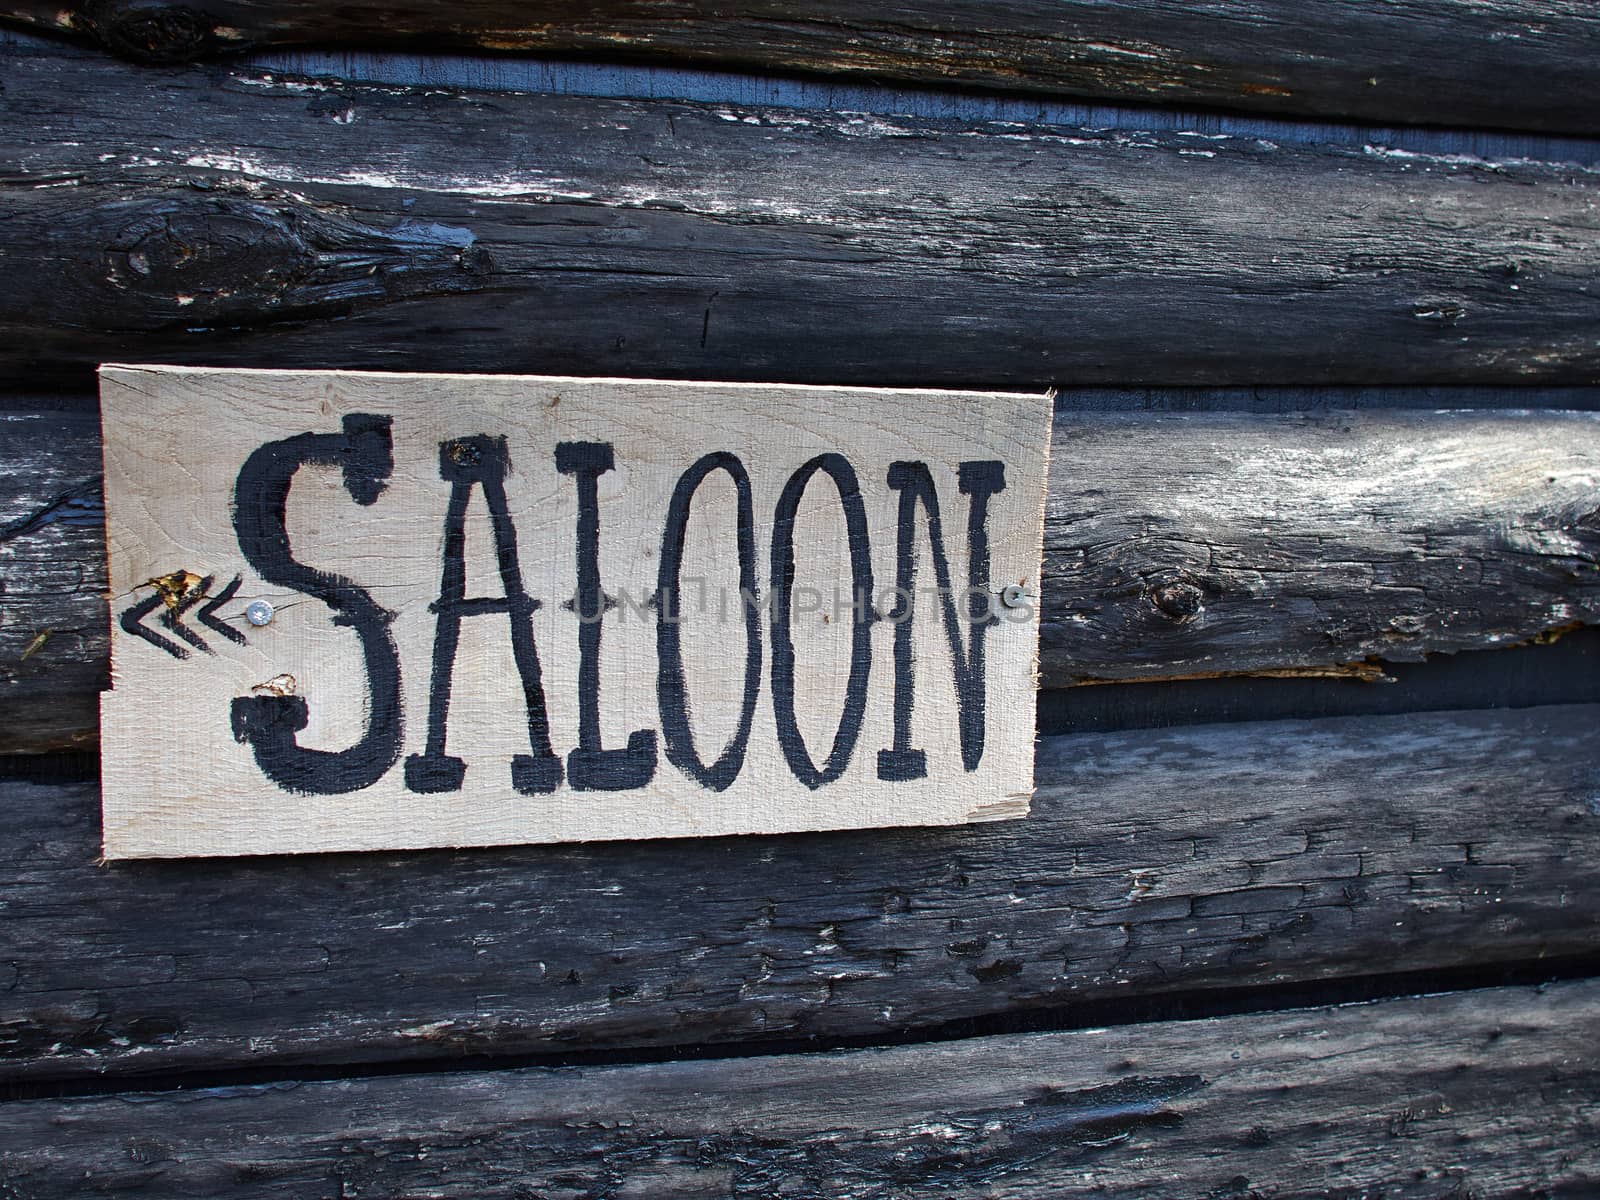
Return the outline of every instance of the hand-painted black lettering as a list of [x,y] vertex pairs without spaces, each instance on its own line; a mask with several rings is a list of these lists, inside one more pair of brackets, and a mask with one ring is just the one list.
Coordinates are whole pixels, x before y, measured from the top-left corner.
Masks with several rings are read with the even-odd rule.
[[[513,786],[523,794],[550,793],[560,786],[563,766],[551,747],[540,663],[531,619],[539,604],[525,590],[518,554],[516,533],[503,486],[510,458],[506,439],[477,435],[440,443],[440,477],[452,485],[444,525],[442,577],[439,598],[430,607],[437,616],[431,671],[428,735],[424,754],[408,756],[405,766],[406,786],[415,793],[435,793],[459,790],[468,764],[446,753],[448,716],[454,665],[462,621],[467,616],[502,613],[508,616],[513,655],[523,689],[531,754],[514,756],[511,767]],[[473,487],[481,487],[489,515],[504,596],[472,599],[466,596],[465,518]]]
[[[725,790],[737,777],[744,761],[760,687],[763,636],[756,597],[756,545],[751,482],[742,462],[731,453],[717,452],[702,457],[681,476],[672,495],[663,533],[655,604],[657,615],[658,697],[666,759],[690,777],[715,791]],[[716,761],[706,767],[695,748],[691,724],[691,711],[683,665],[681,635],[682,603],[680,578],[687,524],[693,497],[703,481],[716,470],[727,472],[737,491],[737,541],[741,606],[745,619],[746,647],[743,704],[737,729]]]
[[[862,728],[870,669],[873,578],[865,508],[856,473],[844,456],[831,452],[811,459],[791,475],[776,505],[771,548],[771,616],[773,701],[779,744],[795,777],[812,790],[839,778],[846,769]],[[793,540],[797,510],[810,479],[819,471],[829,476],[837,488],[846,523],[847,543],[850,555],[853,617],[851,663],[842,715],[829,756],[819,771],[811,758],[795,718],[795,654],[791,630],[795,568]]]
[[996,621],[988,599],[990,552],[987,527],[988,501],[1005,487],[1002,463],[994,461],[961,462],[958,475],[960,493],[970,496],[968,524],[968,585],[964,596],[970,633],[963,643],[942,528],[937,492],[927,465],[921,462],[894,462],[888,470],[887,486],[899,492],[897,543],[896,605],[891,617],[895,626],[893,747],[878,753],[878,777],[898,782],[927,776],[926,751],[910,746],[915,687],[912,634],[916,574],[915,537],[916,508],[920,502],[926,514],[928,534],[942,618],[950,648],[958,710],[959,738],[964,768],[970,772],[978,767],[984,749],[986,688],[984,642],[988,627]]
[[579,746],[567,756],[568,783],[576,790],[626,790],[644,786],[653,777],[656,766],[656,733],[652,729],[631,732],[626,749],[603,749],[599,715],[601,633],[605,613],[615,607],[615,601],[603,592],[599,568],[599,532],[598,477],[614,468],[612,444],[596,442],[558,442],[555,453],[558,472],[575,476],[579,505],[577,525],[577,594],[570,606],[579,618]]
[[367,718],[362,738],[343,751],[302,748],[294,737],[310,720],[306,700],[299,696],[258,696],[234,698],[230,712],[235,739],[250,745],[261,770],[284,790],[308,794],[341,794],[368,787],[382,777],[399,757],[403,735],[400,664],[389,626],[393,614],[380,607],[365,590],[341,576],[307,567],[294,559],[286,524],[286,507],[295,474],[305,464],[342,467],[344,488],[359,505],[372,505],[382,493],[393,470],[391,417],[363,414],[346,415],[340,434],[307,433],[265,444],[251,454],[240,471],[234,487],[233,518],[237,541],[247,562],[266,582],[313,596],[329,606],[335,624],[348,626],[358,635],[363,651],[368,689]]

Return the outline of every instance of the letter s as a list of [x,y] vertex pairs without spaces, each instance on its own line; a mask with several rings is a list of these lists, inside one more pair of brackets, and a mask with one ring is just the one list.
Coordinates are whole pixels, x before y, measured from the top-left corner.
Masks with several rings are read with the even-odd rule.
[[259,446],[241,467],[234,490],[233,521],[240,550],[253,569],[267,582],[314,596],[332,609],[334,624],[350,626],[361,640],[369,688],[366,728],[359,742],[342,751],[301,748],[295,738],[310,719],[305,699],[298,696],[239,697],[232,701],[231,722],[235,739],[251,746],[260,769],[286,791],[308,794],[348,793],[368,787],[384,775],[399,758],[403,734],[398,653],[388,626],[394,615],[376,604],[367,591],[340,576],[306,566],[294,560],[286,527],[286,506],[295,473],[303,465],[341,466],[345,488],[359,505],[372,505],[382,493],[393,470],[392,417],[353,413],[344,417],[342,434],[307,433]]

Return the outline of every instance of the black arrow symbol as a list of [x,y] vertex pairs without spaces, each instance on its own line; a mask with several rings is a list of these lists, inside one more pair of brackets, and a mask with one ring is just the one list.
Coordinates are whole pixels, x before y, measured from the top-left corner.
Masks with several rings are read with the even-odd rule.
[[164,627],[196,649],[208,654],[213,653],[205,641],[196,633],[181,623],[180,617],[203,598],[212,581],[212,577],[207,576],[175,605],[170,605],[161,615],[161,622]]
[[[232,581],[209,603],[202,608],[198,614],[198,621],[236,644],[242,645],[246,644],[246,638],[242,632],[226,624],[215,616],[216,611],[224,604],[231,600],[241,586],[242,576],[236,575]],[[204,586],[209,587],[210,577],[208,577]]]
[[[188,659],[190,652],[184,646],[144,625],[144,620],[167,600],[159,589],[155,594],[137,602],[122,613],[119,623],[123,631],[142,639],[179,659]],[[182,616],[196,604],[207,597],[215,576],[206,576],[182,598],[168,604],[160,619],[163,626],[183,642],[207,654],[214,653],[202,637],[180,621]],[[223,591],[202,608],[198,616],[202,623],[238,644],[245,644],[246,639],[242,633],[224,624],[215,614],[218,608],[232,598],[240,586],[242,577],[237,576]]]
[[163,597],[158,593],[137,602],[122,613],[119,623],[124,632],[140,638],[180,659],[189,658],[189,651],[177,643],[144,626],[141,621],[163,603]]

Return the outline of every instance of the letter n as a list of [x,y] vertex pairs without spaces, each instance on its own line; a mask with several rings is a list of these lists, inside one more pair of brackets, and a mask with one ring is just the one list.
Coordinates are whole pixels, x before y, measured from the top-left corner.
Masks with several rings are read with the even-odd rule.
[[888,486],[899,493],[896,574],[897,603],[889,618],[894,622],[894,677],[893,748],[878,752],[878,778],[899,781],[926,777],[926,751],[911,747],[911,726],[915,689],[912,631],[916,579],[915,528],[918,503],[924,508],[941,617],[952,657],[960,747],[964,769],[974,771],[981,761],[985,739],[986,680],[984,656],[984,636],[996,619],[988,598],[990,561],[987,521],[989,498],[1005,489],[1003,467],[999,461],[961,462],[958,475],[960,493],[970,497],[968,524],[968,582],[962,598],[970,631],[965,640],[952,586],[936,488],[925,462],[894,462],[888,470]]

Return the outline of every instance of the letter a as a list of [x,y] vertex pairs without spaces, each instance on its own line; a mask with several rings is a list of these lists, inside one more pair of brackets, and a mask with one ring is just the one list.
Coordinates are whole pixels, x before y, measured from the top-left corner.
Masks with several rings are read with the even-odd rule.
[[[453,668],[463,617],[504,613],[509,619],[513,656],[523,686],[531,753],[512,758],[513,787],[523,794],[550,793],[562,783],[562,761],[552,752],[540,667],[531,618],[540,604],[526,593],[520,569],[515,529],[508,508],[503,481],[510,461],[505,439],[479,435],[443,442],[440,446],[440,477],[453,485],[445,518],[442,579],[439,599],[430,608],[437,616],[433,654],[427,742],[424,754],[408,756],[405,765],[406,786],[415,793],[453,792],[461,787],[467,763],[445,753]],[[481,487],[489,513],[504,596],[469,599],[465,594],[465,514],[474,484]]]

